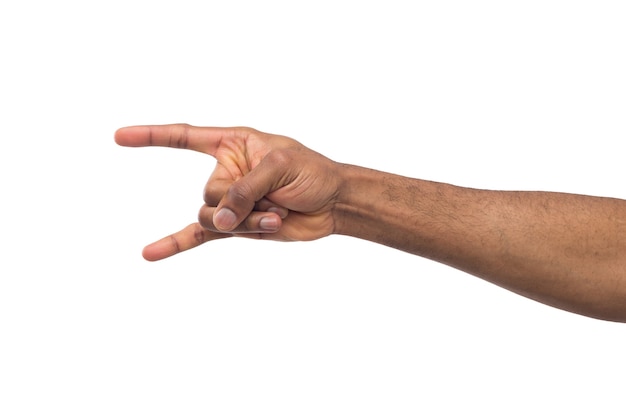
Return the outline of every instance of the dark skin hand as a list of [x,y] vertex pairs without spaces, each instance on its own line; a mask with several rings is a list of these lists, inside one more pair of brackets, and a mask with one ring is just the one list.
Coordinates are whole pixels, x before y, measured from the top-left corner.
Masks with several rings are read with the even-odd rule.
[[114,138],[119,145],[132,147],[159,146],[190,149],[213,156],[218,162],[205,187],[204,199],[206,204],[201,207],[197,222],[189,225],[183,229],[146,247],[143,254],[146,259],[152,261],[163,259],[215,239],[234,236],[285,241],[309,241],[332,234],[335,228],[332,212],[337,197],[338,177],[334,172],[336,164],[288,137],[267,134],[248,128],[199,128],[178,124],[163,126],[142,126],[119,129]]
[[165,146],[190,149],[213,156],[218,162],[205,187],[205,204],[201,207],[197,222],[146,247],[142,255],[151,262],[168,257],[215,239],[236,236],[287,241],[307,241],[334,234],[347,235],[386,245],[460,269],[524,296],[561,309],[605,320],[626,322],[626,200],[560,193],[478,190],[422,180],[335,162],[287,137],[269,134],[248,128],[195,127],[187,125],[124,127],[115,133],[116,143],[125,146]]

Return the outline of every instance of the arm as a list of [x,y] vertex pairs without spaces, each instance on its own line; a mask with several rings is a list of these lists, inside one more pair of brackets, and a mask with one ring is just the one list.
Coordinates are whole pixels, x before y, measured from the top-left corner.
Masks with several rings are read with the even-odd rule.
[[345,167],[343,177],[346,185],[336,206],[336,232],[365,239],[393,247],[446,264],[543,303],[577,313],[607,320],[626,321],[626,201],[615,199],[547,192],[511,192],[478,190],[407,178],[356,167]]
[[181,147],[211,154],[218,162],[205,190],[205,204],[201,207],[197,222],[144,248],[144,257],[149,260],[159,260],[218,238],[234,236],[280,240],[312,240],[336,233],[355,237],[386,245],[446,264],[543,303],[577,313],[607,320],[626,321],[626,201],[568,194],[536,192],[510,192],[479,190],[420,180],[334,162],[286,137],[267,134],[246,128],[198,128],[185,125],[127,127],[116,132],[116,141],[123,146],[164,146]]

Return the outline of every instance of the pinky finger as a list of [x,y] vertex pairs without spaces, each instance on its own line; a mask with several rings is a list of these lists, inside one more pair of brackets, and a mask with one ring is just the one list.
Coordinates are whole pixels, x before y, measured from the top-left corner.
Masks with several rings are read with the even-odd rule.
[[231,237],[232,235],[228,233],[218,233],[205,229],[198,223],[194,223],[175,233],[146,246],[143,250],[142,254],[144,258],[149,261],[158,261],[196,247],[208,241],[222,238]]

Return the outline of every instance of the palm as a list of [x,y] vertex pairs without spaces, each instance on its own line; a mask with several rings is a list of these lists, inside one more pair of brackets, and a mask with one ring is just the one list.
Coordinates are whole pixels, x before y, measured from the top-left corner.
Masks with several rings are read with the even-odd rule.
[[[229,139],[222,140],[214,155],[218,162],[207,184],[205,197],[207,204],[216,206],[228,188],[235,182],[251,172],[266,158],[273,159],[271,163],[280,174],[263,198],[272,204],[289,210],[289,215],[282,221],[282,226],[278,232],[263,235],[264,239],[291,241],[313,240],[331,234],[333,227],[331,211],[335,187],[331,179],[320,175],[319,171],[306,170],[310,165],[305,162],[309,159],[323,158],[290,138],[264,134],[253,130],[243,142]],[[264,210],[257,203],[254,210]],[[331,162],[324,159],[322,162]]]

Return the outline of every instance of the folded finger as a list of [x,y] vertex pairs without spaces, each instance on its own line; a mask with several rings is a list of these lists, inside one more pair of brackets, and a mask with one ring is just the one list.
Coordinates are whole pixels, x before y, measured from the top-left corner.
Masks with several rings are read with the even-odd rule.
[[[258,233],[273,233],[278,231],[282,225],[282,218],[277,212],[265,212],[253,211],[235,228],[229,232],[235,234]],[[221,233],[216,227],[213,221],[216,208],[205,205],[200,210],[198,216],[199,223],[204,228],[216,233]]]
[[[228,189],[232,181],[212,181],[210,180],[204,190],[204,200],[207,206],[212,207],[216,207],[224,196]],[[264,197],[255,203],[254,211],[271,212],[278,214],[281,219],[285,219],[287,217],[289,210],[273,202],[267,198]]]
[[218,210],[215,214],[212,222],[219,227],[215,230],[228,232],[235,230],[237,226],[249,216],[258,202],[271,192],[281,187],[286,177],[284,163],[284,156],[279,153],[269,153],[266,157],[261,160],[257,166],[244,176],[232,183],[217,205]]
[[232,183],[233,183],[233,179],[216,179],[212,177],[208,181],[204,189],[204,193],[203,198],[205,203],[209,206],[216,206],[223,197]]
[[284,220],[288,216],[289,210],[283,207],[276,204],[270,200],[264,197],[256,203],[255,207],[255,211],[266,212],[272,212],[278,214],[280,218]]

